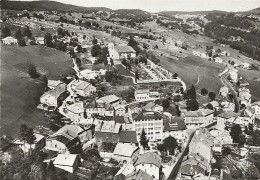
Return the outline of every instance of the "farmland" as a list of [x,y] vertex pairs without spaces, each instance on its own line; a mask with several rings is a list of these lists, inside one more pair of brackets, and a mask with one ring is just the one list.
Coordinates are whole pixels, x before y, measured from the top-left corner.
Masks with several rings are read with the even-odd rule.
[[39,81],[30,79],[27,74],[27,66],[29,63],[33,63],[41,74],[46,74],[49,79],[59,79],[61,74],[70,74],[73,72],[70,60],[66,54],[56,50],[40,46],[30,46],[24,47],[8,46],[3,46],[1,50],[2,59],[1,62],[1,113],[0,130],[1,134],[16,135],[19,131],[20,124],[25,123],[30,126],[46,124],[47,118],[42,115],[44,114],[35,108],[39,102],[39,98],[43,92],[43,84]]

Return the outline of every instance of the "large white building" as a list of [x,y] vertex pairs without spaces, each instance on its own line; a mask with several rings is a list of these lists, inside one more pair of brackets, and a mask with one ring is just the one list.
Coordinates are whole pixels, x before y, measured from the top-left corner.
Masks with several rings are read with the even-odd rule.
[[113,59],[119,59],[131,57],[129,58],[135,58],[136,56],[136,52],[132,47],[128,46],[114,46],[114,44],[110,43],[112,44],[109,44],[108,48],[110,57]]
[[146,101],[159,99],[160,97],[160,96],[159,92],[153,91],[148,90],[150,89],[139,89],[135,90],[135,98],[137,102]]
[[85,81],[79,80],[74,80],[68,85],[68,89],[69,89],[76,94],[81,96],[84,97],[88,96],[96,92],[96,87],[93,86],[89,83]]
[[137,131],[136,132],[138,141],[140,140],[140,136],[143,129],[146,133],[146,135],[150,142],[151,141],[160,141],[162,140],[163,130],[163,117],[160,113],[156,112],[141,112],[137,114],[133,114],[133,130]]
[[5,45],[17,45],[18,44],[18,40],[10,36],[9,36],[7,37],[6,37],[2,39],[2,43]]
[[213,116],[214,112],[213,110],[205,109],[200,109],[196,111],[185,111],[184,110],[183,115],[185,122],[185,123],[188,129],[195,129],[201,127],[203,127],[213,122]]

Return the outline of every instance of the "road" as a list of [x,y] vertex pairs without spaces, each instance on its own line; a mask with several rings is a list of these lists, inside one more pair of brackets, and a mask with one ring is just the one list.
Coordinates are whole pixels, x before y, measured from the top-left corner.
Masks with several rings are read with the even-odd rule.
[[224,74],[220,76],[221,82],[230,89],[232,94],[234,98],[235,108],[235,112],[239,112],[240,111],[240,107],[237,95],[237,93],[234,88],[232,84],[227,80],[227,73],[224,73]]

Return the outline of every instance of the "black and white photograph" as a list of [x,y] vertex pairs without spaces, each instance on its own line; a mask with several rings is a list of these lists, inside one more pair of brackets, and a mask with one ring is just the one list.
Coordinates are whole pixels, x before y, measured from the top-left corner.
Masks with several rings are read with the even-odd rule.
[[260,180],[260,0],[1,0],[0,39],[0,180]]

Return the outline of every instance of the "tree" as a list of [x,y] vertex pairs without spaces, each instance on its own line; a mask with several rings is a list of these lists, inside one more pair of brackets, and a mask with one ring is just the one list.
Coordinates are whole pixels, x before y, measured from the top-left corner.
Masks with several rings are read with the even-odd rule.
[[240,136],[242,135],[242,131],[240,125],[238,124],[234,124],[236,125],[233,125],[231,129],[230,134],[232,138],[234,143],[240,143]]
[[24,39],[23,38],[19,38],[21,39],[18,39],[18,45],[21,46],[26,46],[26,43]]
[[150,141],[146,138],[146,134],[143,127],[140,137],[140,143],[143,147],[145,150],[148,146],[148,142]]
[[46,33],[44,37],[44,42],[47,47],[52,47],[53,45],[52,41],[52,37],[50,33]]
[[86,35],[83,35],[83,39],[85,40],[86,39]]
[[104,66],[107,66],[108,64],[108,63],[107,59],[104,59]]
[[164,109],[165,109],[169,108],[170,104],[169,100],[168,99],[164,99],[162,102],[162,105]]
[[221,53],[221,50],[219,48],[215,51],[218,53]]
[[100,46],[96,44],[96,45],[93,46],[91,50],[91,55],[94,57],[96,57],[100,55],[101,53],[101,47]]
[[98,40],[94,37],[92,41],[92,44],[95,45],[98,43]]
[[213,110],[214,108],[212,104],[210,103],[208,103],[206,107],[208,109]]
[[173,77],[175,80],[178,76],[178,74],[176,73],[175,74],[174,72]]
[[29,128],[27,131],[26,140],[25,138],[26,142],[30,145],[30,155],[31,153],[31,145],[34,144],[35,139],[36,141],[36,137],[35,137],[33,132],[33,128]]
[[187,88],[187,92],[186,92],[184,97],[186,98],[184,99],[196,99],[196,91],[194,85],[192,85],[188,90]]
[[75,60],[78,67],[80,70],[82,63],[81,65],[81,61],[80,58],[76,58],[76,60]]
[[209,92],[208,96],[211,101],[214,101],[216,97],[216,94],[213,92]]
[[47,169],[47,180],[56,180],[57,179],[55,165],[54,167],[53,161],[50,161]]
[[112,58],[110,58],[110,63],[112,68],[114,66],[114,62]]
[[29,26],[26,26],[26,27],[23,32],[23,35],[28,37],[29,38],[33,37],[32,36],[31,30],[30,30]]
[[163,140],[162,146],[163,144],[163,149],[169,152],[169,154],[174,155],[175,153],[175,149],[177,148],[178,144],[175,138],[171,136],[168,137]]
[[187,110],[190,111],[195,111],[199,109],[199,105],[196,99],[192,99],[188,100],[186,104],[187,106]]
[[45,88],[48,88],[48,79],[46,75],[43,75],[42,78],[42,80],[44,84]]
[[8,27],[4,27],[1,32],[2,36],[2,38],[9,37],[7,36],[11,36],[11,32],[9,28]]
[[28,67],[28,73],[31,78],[36,78],[40,76],[38,74],[36,68],[33,64],[29,64]]
[[136,83],[138,79],[139,81],[139,74],[137,70],[135,72],[135,77]]
[[201,90],[201,95],[205,96],[206,95],[208,94],[208,90],[204,88],[202,89]]
[[230,154],[231,153],[231,149],[228,147],[224,147],[222,151],[222,154],[225,156]]
[[21,31],[20,27],[15,33],[15,38],[17,39],[21,39],[23,36],[21,32]]

